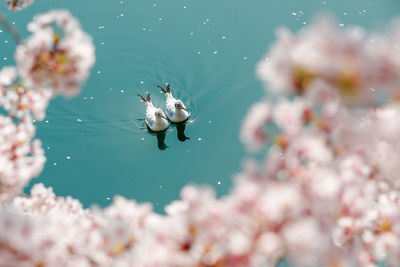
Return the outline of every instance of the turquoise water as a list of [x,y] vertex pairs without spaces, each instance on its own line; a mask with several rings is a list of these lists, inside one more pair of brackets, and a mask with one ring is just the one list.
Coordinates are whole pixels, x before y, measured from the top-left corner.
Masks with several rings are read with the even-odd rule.
[[[264,95],[261,84],[254,76],[254,67],[274,39],[274,31],[280,24],[296,30],[307,24],[318,11],[329,11],[338,17],[338,23],[362,25],[370,29],[380,29],[400,11],[399,0],[306,1],[290,0],[278,1],[256,0],[168,0],[163,1],[135,0],[37,0],[34,4],[25,11],[17,13],[5,12],[24,37],[27,33],[24,26],[36,14],[55,8],[67,8],[80,20],[83,27],[93,38],[96,48],[97,62],[80,95],[70,100],[59,97],[51,102],[45,122],[38,123],[38,136],[43,142],[48,161],[42,175],[33,181],[52,186],[58,195],[70,195],[81,200],[86,207],[92,204],[107,205],[115,194],[153,203],[157,211],[162,211],[162,207],[179,196],[180,189],[187,183],[210,184],[221,194],[228,192],[232,176],[240,170],[241,161],[246,153],[239,141],[238,133],[242,119],[250,105]],[[164,152],[158,149],[156,136],[152,136],[143,128],[144,106],[135,94],[151,92],[155,104],[162,106],[164,99],[155,85],[169,82],[173,92],[191,108],[193,122],[186,126],[186,135],[192,139],[182,142],[178,141],[176,129],[172,127],[167,133],[165,142],[168,147]],[[15,46],[10,36],[3,32],[0,36],[0,66],[13,63],[12,55]]]

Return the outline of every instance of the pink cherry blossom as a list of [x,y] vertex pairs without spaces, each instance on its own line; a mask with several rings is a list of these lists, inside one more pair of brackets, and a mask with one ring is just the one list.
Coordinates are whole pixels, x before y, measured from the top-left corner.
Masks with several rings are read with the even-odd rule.
[[0,116],[0,198],[0,202],[2,201],[9,200],[22,192],[22,190],[32,178],[40,174],[41,171],[45,162],[45,156],[39,140],[32,140],[35,133],[35,129],[32,123],[32,119],[28,116],[23,118],[18,125],[15,125],[10,117]]
[[245,118],[243,124],[240,134],[240,138],[242,142],[246,144],[247,148],[251,150],[257,150],[261,148],[267,141],[267,135],[264,129],[270,119],[271,115],[270,106],[266,102],[261,102],[252,106]]
[[[398,39],[396,31],[393,38],[393,31],[387,34],[375,34],[369,37],[360,27],[351,27],[341,30],[328,19],[324,19],[305,28],[296,34],[291,34],[288,29],[282,28],[277,31],[278,40],[272,47],[265,60],[260,62],[257,69],[257,73],[268,89],[275,92],[294,93],[304,94],[316,82],[323,81],[333,86],[344,102],[354,104],[370,104],[380,100],[378,95],[391,95],[399,82],[399,59],[389,55],[395,55],[398,48]],[[376,88],[382,88],[378,92]]]
[[23,9],[27,7],[33,3],[35,1],[33,0],[6,0],[6,3],[10,10],[15,11]]
[[45,110],[47,109],[48,103],[52,95],[51,89],[47,88],[39,88],[34,90],[30,90],[20,83],[13,83],[16,79],[16,69],[13,67],[4,67],[0,72],[0,104],[4,109],[8,111],[11,116],[20,118],[26,115],[32,114],[37,120],[43,120],[45,116]]
[[37,88],[48,87],[52,88],[55,92],[68,96],[72,96],[78,93],[81,85],[86,79],[95,60],[94,51],[92,40],[80,27],[79,23],[68,11],[62,10],[55,10],[38,16],[34,21],[28,24],[28,30],[33,33],[26,41],[18,46],[16,52],[15,57],[20,77],[28,87],[35,87]]

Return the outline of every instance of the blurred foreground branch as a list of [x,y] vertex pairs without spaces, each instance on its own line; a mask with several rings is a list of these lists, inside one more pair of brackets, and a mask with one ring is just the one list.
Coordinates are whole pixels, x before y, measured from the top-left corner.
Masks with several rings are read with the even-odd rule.
[[16,43],[19,44],[23,41],[22,40],[18,32],[15,27],[14,27],[8,22],[7,18],[4,14],[0,13],[0,23],[4,30],[8,32],[13,38]]

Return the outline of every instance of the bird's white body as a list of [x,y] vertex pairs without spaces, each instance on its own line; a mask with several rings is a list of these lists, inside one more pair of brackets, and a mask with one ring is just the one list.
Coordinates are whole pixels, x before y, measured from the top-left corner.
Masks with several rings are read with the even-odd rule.
[[[186,109],[185,105],[182,102],[182,101],[178,100],[173,97],[172,93],[168,92],[167,94],[166,92],[166,114],[169,120],[175,123],[178,123],[186,121],[189,118],[190,114]],[[184,109],[181,108],[179,109],[175,107],[175,102],[180,101],[181,104]]]
[[[157,132],[162,131],[168,128],[169,124],[168,120],[162,117],[157,117],[155,113],[158,109],[153,105],[151,101],[147,101],[149,102],[145,102],[146,108],[146,116],[145,121],[148,127],[153,131]],[[164,117],[165,117],[165,113],[161,111]]]

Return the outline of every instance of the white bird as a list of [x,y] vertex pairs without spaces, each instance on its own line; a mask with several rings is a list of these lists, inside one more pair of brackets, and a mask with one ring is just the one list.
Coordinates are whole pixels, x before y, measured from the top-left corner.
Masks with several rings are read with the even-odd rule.
[[166,96],[166,112],[168,119],[174,123],[180,123],[185,121],[189,118],[190,114],[187,110],[186,107],[183,102],[179,99],[175,99],[172,94],[170,90],[170,85],[168,84],[166,89],[163,89],[161,86],[157,85],[165,94]]
[[155,107],[152,103],[150,97],[150,93],[148,93],[146,99],[142,96],[139,93],[138,96],[145,102],[146,108],[146,116],[145,120],[146,124],[151,131],[158,132],[163,131],[168,128],[169,124],[169,123],[164,113],[161,109]]

